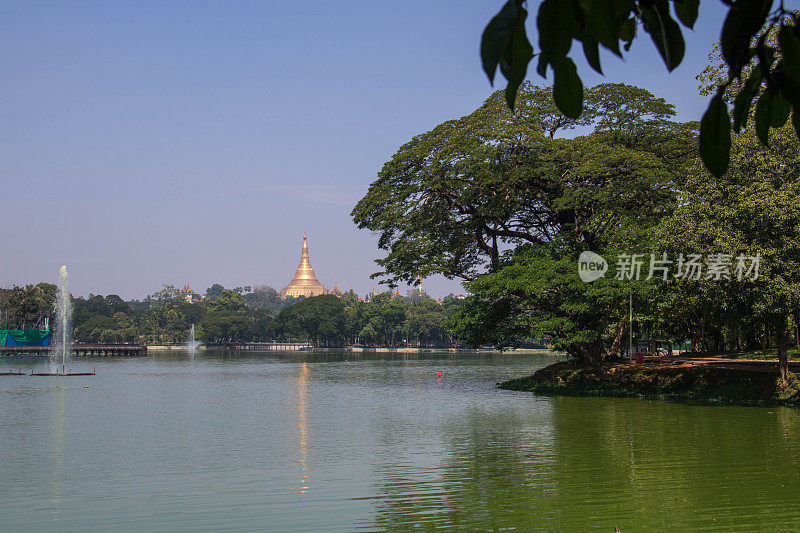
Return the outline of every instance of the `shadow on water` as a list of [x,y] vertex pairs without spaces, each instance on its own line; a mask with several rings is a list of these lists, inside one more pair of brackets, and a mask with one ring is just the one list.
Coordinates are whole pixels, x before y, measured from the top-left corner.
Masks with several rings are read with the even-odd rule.
[[792,526],[800,513],[800,503],[795,496],[800,492],[800,412],[783,408],[766,411],[755,408],[691,406],[626,399],[574,398],[551,398],[533,412],[522,409],[471,409],[463,419],[442,427],[443,459],[408,477],[408,467],[393,461],[390,454],[380,470],[375,522],[379,527],[391,530],[461,526],[489,530],[508,528],[582,531],[598,527],[602,531],[625,530],[740,530],[744,529],[779,530]]

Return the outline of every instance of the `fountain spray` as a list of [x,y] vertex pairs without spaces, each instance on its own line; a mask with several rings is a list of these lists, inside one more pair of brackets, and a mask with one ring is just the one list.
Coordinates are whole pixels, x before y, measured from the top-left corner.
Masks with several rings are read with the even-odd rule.
[[200,343],[196,340],[195,335],[195,326],[193,322],[190,329],[189,336],[187,342],[187,347],[190,351],[194,352],[198,347]]
[[72,308],[70,295],[68,289],[68,281],[67,266],[60,267],[59,283],[56,302],[56,325],[55,332],[57,333],[56,358],[60,351],[62,367],[62,373],[66,374],[66,364],[67,354],[70,349],[70,330],[71,314]]

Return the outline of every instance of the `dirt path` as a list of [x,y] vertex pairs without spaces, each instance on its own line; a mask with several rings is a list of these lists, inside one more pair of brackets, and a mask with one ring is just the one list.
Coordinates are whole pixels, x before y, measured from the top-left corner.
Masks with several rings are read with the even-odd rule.
[[[654,363],[667,363],[676,366],[696,366],[707,365],[719,367],[746,367],[755,370],[776,370],[778,366],[777,359],[764,360],[760,359],[732,359],[720,357],[703,357],[649,356],[645,356],[643,364]],[[792,371],[800,371],[800,361],[789,361],[789,369]]]

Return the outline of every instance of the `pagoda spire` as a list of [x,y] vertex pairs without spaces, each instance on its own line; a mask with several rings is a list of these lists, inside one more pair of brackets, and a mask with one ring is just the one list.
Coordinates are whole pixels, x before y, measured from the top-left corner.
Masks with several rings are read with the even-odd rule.
[[281,292],[281,298],[301,296],[314,296],[325,293],[325,289],[315,276],[313,268],[310,263],[307,240],[307,234],[304,230],[300,262],[296,270],[295,275],[291,282]]

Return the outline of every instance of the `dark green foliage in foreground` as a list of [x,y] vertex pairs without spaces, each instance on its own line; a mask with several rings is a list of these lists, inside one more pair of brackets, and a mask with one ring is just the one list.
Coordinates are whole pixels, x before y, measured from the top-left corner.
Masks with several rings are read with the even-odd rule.
[[564,361],[537,371],[534,375],[504,382],[499,385],[502,389],[532,392],[551,395],[638,397],[670,400],[692,403],[731,404],[740,405],[783,405],[800,406],[800,382],[793,373],[787,385],[783,385],[776,370],[759,368],[755,369],[732,365],[723,367],[709,365],[687,366],[619,364],[613,366],[613,372],[608,366],[603,378],[599,378],[591,367],[572,361]]
[[[583,84],[569,55],[573,44],[579,47],[592,68],[602,74],[599,50],[600,46],[620,57],[629,50],[640,29],[648,34],[669,72],[680,65],[686,52],[682,27],[692,29],[698,16],[701,0],[667,0],[587,1],[545,0],[540,4],[535,21],[538,37],[538,49],[536,54],[526,34],[527,4],[524,0],[508,0],[484,29],[481,45],[482,66],[492,84],[498,67],[508,82],[504,97],[509,107],[514,108],[518,100],[518,91],[526,77],[529,64],[536,56],[536,72],[544,78],[551,69],[553,73],[553,102],[565,116],[577,119],[581,115],[585,101]],[[795,130],[800,134],[800,19],[797,12],[788,11],[781,2],[774,6],[773,0],[726,0],[729,10],[721,30],[720,49],[725,71],[716,84],[715,93],[702,119],[698,148],[706,167],[716,176],[721,176],[728,168],[731,143],[731,121],[736,132],[746,127],[753,108],[756,129],[762,143],[767,146],[769,129],[784,126],[793,111]],[[728,108],[728,102],[733,103],[732,115]]]

